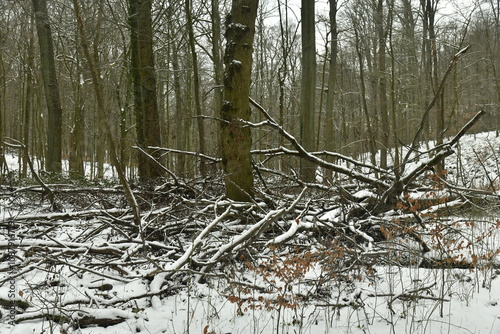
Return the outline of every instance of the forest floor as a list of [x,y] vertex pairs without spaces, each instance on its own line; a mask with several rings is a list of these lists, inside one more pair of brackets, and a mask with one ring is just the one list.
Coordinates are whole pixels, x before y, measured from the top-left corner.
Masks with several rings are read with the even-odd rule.
[[[121,189],[112,182],[64,179],[41,175],[55,198],[51,204],[47,191],[31,181],[15,179],[14,183],[1,185],[0,194],[0,333],[107,333],[232,333],[457,333],[500,334],[500,211],[498,206],[500,183],[500,140],[493,132],[463,136],[455,155],[448,157],[446,183],[429,173],[392,208],[372,214],[363,210],[376,195],[374,190],[346,178],[340,186],[325,185],[319,174],[316,184],[289,184],[275,176],[263,179],[260,187],[269,191],[248,205],[224,200],[221,179],[178,181],[148,187],[132,187],[141,209],[141,223],[137,225]],[[16,154],[7,155],[12,172],[18,168]]]

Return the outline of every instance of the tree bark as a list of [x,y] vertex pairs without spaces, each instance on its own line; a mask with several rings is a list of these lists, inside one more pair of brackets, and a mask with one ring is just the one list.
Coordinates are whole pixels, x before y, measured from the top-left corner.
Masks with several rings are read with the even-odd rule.
[[62,111],[59,88],[56,72],[55,64],[54,51],[46,0],[32,0],[37,30],[40,52],[42,78],[48,112],[47,151],[47,156],[46,167],[47,171],[60,173],[62,170],[61,159],[62,161]]
[[[315,2],[308,0],[302,0],[301,11],[302,24],[301,28],[302,36],[302,66],[301,89],[301,125],[300,138],[302,146],[308,151],[314,151],[315,135],[314,119],[315,113],[315,99],[316,77],[316,54],[315,31]],[[315,165],[306,160],[301,160],[300,173],[303,180],[309,182],[315,179]]]
[[[215,117],[220,118],[220,114],[222,106],[223,96],[223,84],[224,68],[221,49],[221,20],[219,6],[220,0],[211,0],[212,14],[211,12],[212,30],[212,47],[213,67],[215,84],[213,106]],[[215,147],[218,149],[221,140],[219,131],[216,131],[217,135],[217,139]]]
[[240,201],[250,201],[253,196],[253,179],[250,149],[252,144],[250,127],[243,127],[241,120],[249,121],[251,113],[249,100],[251,79],[253,43],[255,31],[255,23],[259,0],[233,0],[231,12],[226,21],[226,37],[227,41],[224,59],[225,68],[224,85],[224,98],[221,115],[224,121],[221,126],[221,136],[222,156],[225,175],[226,194],[229,199]]

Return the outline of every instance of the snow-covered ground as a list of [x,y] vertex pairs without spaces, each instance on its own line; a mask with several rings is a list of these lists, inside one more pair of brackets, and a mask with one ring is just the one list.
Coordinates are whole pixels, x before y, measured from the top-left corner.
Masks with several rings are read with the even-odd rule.
[[[206,282],[197,282],[197,272],[184,276],[188,281],[166,281],[166,290],[160,296],[138,298],[151,292],[151,280],[145,277],[152,272],[154,260],[135,263],[133,272],[121,264],[129,260],[128,256],[111,260],[105,257],[106,252],[126,253],[135,248],[134,244],[114,243],[113,230],[95,220],[56,218],[48,229],[37,223],[30,223],[29,217],[48,213],[37,211],[36,203],[26,204],[27,212],[11,209],[13,198],[2,196],[0,200],[0,217],[1,221],[0,248],[3,257],[0,266],[0,333],[91,333],[95,334],[132,333],[232,333],[311,333],[315,334],[326,333],[457,333],[500,334],[500,262],[497,255],[500,249],[499,217],[493,212],[434,217],[428,224],[424,240],[435,247],[425,257],[474,261],[476,268],[434,268],[422,266],[423,257],[414,254],[415,241],[389,237],[385,244],[388,251],[384,264],[376,263],[370,268],[352,265],[351,271],[339,273],[319,264],[325,262],[331,266],[342,261],[341,250],[332,244],[332,254],[324,253],[320,259],[299,258],[294,258],[292,254],[280,254],[275,258],[271,249],[262,269],[243,264],[229,276],[209,277]],[[499,140],[493,132],[464,136],[455,155],[447,159],[448,179],[460,186],[496,191],[500,174]],[[78,328],[76,318],[83,322],[86,316],[101,319],[125,319],[119,323]],[[20,225],[13,231],[8,229],[9,218],[26,214],[26,226]],[[16,261],[24,261],[25,267],[13,272],[7,259],[9,252],[16,255]],[[323,212],[323,220],[335,219],[338,212]],[[15,155],[7,155],[13,171],[17,163]],[[40,231],[39,239],[25,238],[34,231]],[[82,272],[83,259],[94,265]],[[10,317],[13,302],[17,303],[15,316]],[[32,319],[20,321],[14,325],[8,322],[24,318]],[[194,241],[185,240],[185,251]],[[139,296],[123,303],[118,299]],[[265,287],[264,291],[251,288],[251,286]],[[291,220],[288,231],[296,227]],[[425,197],[415,193],[412,198]],[[290,266],[297,270],[290,274]],[[110,267],[103,269],[103,262]],[[35,254],[26,254],[26,249]],[[33,262],[26,260],[31,255]],[[54,259],[41,261],[47,257]]]

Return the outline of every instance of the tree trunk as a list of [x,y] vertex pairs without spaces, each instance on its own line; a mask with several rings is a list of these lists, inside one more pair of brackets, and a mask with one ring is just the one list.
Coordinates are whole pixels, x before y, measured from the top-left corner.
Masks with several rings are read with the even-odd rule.
[[[335,87],[337,75],[338,40],[337,15],[337,0],[329,0],[330,4],[329,12],[330,28],[331,39],[330,44],[329,74],[328,79],[328,87],[326,103],[325,124],[325,129],[324,129],[326,145],[325,147],[327,151],[335,151],[336,147],[340,146],[339,144],[341,136],[340,130],[336,130],[336,123],[339,119],[335,119],[334,114]],[[332,170],[326,170],[326,176],[328,180],[332,181]],[[333,162],[332,156],[327,156],[327,162]]]
[[[211,0],[212,11],[211,15],[212,25],[212,50],[213,62],[214,78],[215,84],[213,105],[215,117],[220,118],[220,114],[222,106],[223,96],[223,88],[222,90],[223,82],[224,70],[221,52],[221,21],[219,7],[219,0]],[[217,140],[215,144],[215,147],[218,151],[221,140],[220,135],[220,131],[216,131],[217,135]]]
[[37,30],[40,52],[42,78],[48,112],[48,119],[46,167],[47,171],[60,173],[62,170],[61,159],[62,161],[62,110],[58,83],[55,66],[54,52],[46,0],[32,0]]
[[376,141],[374,132],[372,124],[369,113],[366,93],[365,78],[365,72],[358,31],[357,31],[355,27],[355,41],[356,53],[358,58],[359,66],[359,81],[361,93],[362,106],[362,110],[366,120],[367,138],[368,145],[370,153],[370,157],[372,165],[376,165]]
[[[129,21],[131,33],[131,75],[133,83],[134,99],[134,110],[136,121],[137,144],[158,161],[160,161],[160,156],[159,152],[147,149],[151,146],[156,147],[161,146],[161,132],[157,101],[155,72],[153,48],[152,14],[152,0],[129,0]],[[141,154],[139,158],[138,171],[140,179],[144,181],[161,176],[161,170],[154,161]]]
[[[308,0],[302,0],[301,11],[302,24],[301,28],[302,36],[302,66],[301,89],[301,129],[300,133],[301,145],[308,151],[314,151],[315,136],[314,134],[315,130],[314,124],[315,110],[316,67],[316,54],[315,31],[315,2]],[[309,161],[301,160],[300,172],[302,179],[309,182],[314,180],[315,174],[315,165]]]
[[[186,113],[183,109],[183,97],[181,84],[180,71],[178,56],[178,49],[176,43],[172,43],[172,59],[173,81],[173,86],[175,98],[175,126],[176,130],[175,137],[175,147],[180,150],[186,150],[185,137],[183,129],[186,129],[184,118]],[[184,177],[186,176],[186,162],[185,155],[179,154],[176,161],[176,169],[177,175]]]
[[0,182],[2,182],[2,176],[8,169],[5,157],[4,143],[5,125],[5,103],[7,82],[5,64],[2,56],[3,52],[0,52]]
[[[195,44],[195,40],[193,22],[191,12],[192,5],[191,0],[185,0],[185,11],[186,13],[189,45],[192,58],[193,74],[194,97],[195,109],[195,113],[197,117],[199,153],[206,155],[205,134],[204,121],[202,117],[202,108],[200,94],[200,79],[198,65],[198,61]],[[199,170],[202,177],[207,176],[207,171],[205,163],[202,158],[199,161]]]
[[241,120],[246,121],[250,120],[251,113],[249,100],[251,79],[253,43],[255,31],[255,23],[259,0],[233,0],[231,12],[226,21],[226,37],[227,41],[224,59],[225,68],[224,85],[224,99],[221,115],[224,121],[221,127],[222,156],[225,174],[226,194],[229,199],[240,201],[250,201],[253,196],[253,181],[250,149],[252,144],[250,128],[243,126]]
[[389,143],[390,124],[389,123],[387,97],[386,59],[386,38],[387,34],[383,19],[384,15],[383,0],[378,0],[375,16],[375,20],[378,40],[378,95],[379,109],[382,131],[380,131],[381,135],[381,143],[380,166],[385,169],[387,168],[387,158]]
[[[29,30],[28,34],[29,34],[28,46],[26,64],[25,72],[26,74],[26,82],[25,99],[23,121],[23,126],[22,143],[27,147],[28,153],[30,148],[30,133],[32,129],[31,124],[31,116],[33,113],[33,106],[34,94],[33,87],[35,82],[33,72],[35,67],[34,62],[34,39],[32,25],[30,24]],[[21,176],[26,177],[28,169],[28,162],[26,156],[22,154],[22,169]]]

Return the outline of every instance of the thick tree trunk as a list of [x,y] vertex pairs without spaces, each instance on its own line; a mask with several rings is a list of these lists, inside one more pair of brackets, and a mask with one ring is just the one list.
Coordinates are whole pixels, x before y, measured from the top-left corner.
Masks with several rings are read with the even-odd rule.
[[[301,11],[302,24],[301,28],[302,36],[302,67],[301,90],[301,126],[300,137],[302,146],[309,151],[314,151],[315,135],[314,119],[315,115],[315,100],[316,78],[316,54],[315,31],[315,2],[308,0],[302,0]],[[306,160],[301,160],[300,174],[303,180],[308,181],[313,181],[315,176],[315,165]]]
[[[223,96],[223,88],[222,90],[224,71],[221,48],[221,20],[219,8],[219,0],[211,0],[212,11],[211,15],[212,27],[212,48],[213,64],[215,87],[214,91],[213,108],[215,115],[215,117],[220,118],[220,114],[222,106]],[[221,140],[220,135],[220,131],[216,131],[217,135],[217,140],[214,146],[218,151]]]
[[225,68],[224,87],[224,98],[221,115],[224,121],[221,130],[222,155],[225,175],[226,194],[229,199],[240,201],[250,201],[253,196],[253,179],[250,149],[252,144],[250,128],[243,126],[241,120],[249,120],[251,112],[249,100],[252,64],[253,43],[255,31],[255,23],[259,0],[233,0],[231,13],[226,22],[226,37],[227,41],[224,59]]
[[46,0],[32,0],[37,30],[40,52],[42,77],[48,113],[48,119],[46,167],[47,171],[60,173],[62,169],[61,161],[62,157],[62,110],[58,83],[55,66],[54,52]]
[[[148,152],[154,158],[159,161],[160,157],[159,153],[146,148],[150,146],[156,147],[161,146],[161,132],[157,101],[153,46],[152,15],[152,0],[129,0],[129,21],[131,33],[131,75],[133,83],[134,99],[134,109],[136,120],[136,129],[138,145]],[[162,175],[161,170],[154,161],[140,154],[138,168],[139,176],[141,180],[146,180],[158,177]]]

